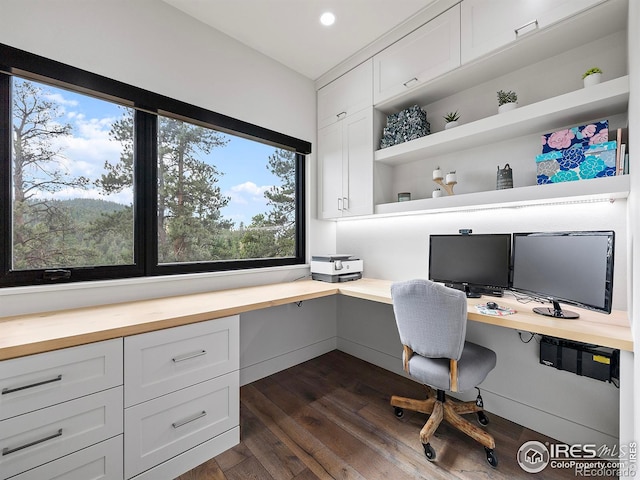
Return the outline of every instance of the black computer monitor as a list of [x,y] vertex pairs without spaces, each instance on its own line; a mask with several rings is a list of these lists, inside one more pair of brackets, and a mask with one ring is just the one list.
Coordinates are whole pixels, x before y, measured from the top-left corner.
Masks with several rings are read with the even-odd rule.
[[553,303],[553,308],[533,308],[536,313],[550,316],[566,318],[578,318],[578,313],[560,309],[559,302],[607,313],[611,313],[614,259],[614,245],[615,235],[613,231],[585,231],[580,232],[528,233],[515,233],[513,237],[513,268],[512,289],[545,299]]
[[511,234],[464,234],[460,235],[450,234],[448,235],[430,235],[429,250],[429,277],[432,281],[441,282],[457,288],[464,289],[468,296],[481,296],[473,293],[473,287],[477,287],[496,290],[500,291],[509,287],[509,280],[511,253]]

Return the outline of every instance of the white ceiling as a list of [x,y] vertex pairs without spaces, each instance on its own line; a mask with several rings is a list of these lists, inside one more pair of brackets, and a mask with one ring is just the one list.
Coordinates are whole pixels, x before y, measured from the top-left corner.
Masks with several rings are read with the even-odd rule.
[[[285,65],[307,77],[314,80],[394,28],[430,4],[434,0],[163,0],[167,3]],[[319,18],[324,11],[332,11],[336,17],[336,23],[330,27],[320,25]]]

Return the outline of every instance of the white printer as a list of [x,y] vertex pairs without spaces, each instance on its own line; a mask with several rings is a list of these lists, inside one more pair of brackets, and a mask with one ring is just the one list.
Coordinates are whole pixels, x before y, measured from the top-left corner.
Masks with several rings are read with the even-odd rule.
[[311,269],[312,279],[333,283],[355,280],[362,278],[363,265],[363,261],[347,254],[334,254],[330,255],[324,255],[312,256],[311,265]]

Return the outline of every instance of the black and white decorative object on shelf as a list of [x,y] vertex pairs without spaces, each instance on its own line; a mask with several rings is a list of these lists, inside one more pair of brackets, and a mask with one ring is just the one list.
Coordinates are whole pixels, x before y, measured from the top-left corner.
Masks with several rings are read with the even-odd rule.
[[401,143],[419,138],[430,134],[430,125],[428,121],[426,112],[417,105],[415,105],[400,112],[393,114],[387,116],[387,124],[383,130],[383,134],[379,148],[386,148]]
[[506,91],[500,90],[497,92],[498,104],[498,113],[503,113],[515,109],[517,106],[517,94],[512,91]]
[[497,179],[496,188],[497,190],[504,189],[513,188],[513,172],[508,162],[502,170],[499,165],[497,168]]

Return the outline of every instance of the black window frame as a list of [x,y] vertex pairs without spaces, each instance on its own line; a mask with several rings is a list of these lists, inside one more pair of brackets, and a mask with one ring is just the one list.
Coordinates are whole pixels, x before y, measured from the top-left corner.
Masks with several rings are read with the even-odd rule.
[[[306,155],[311,153],[311,143],[203,108],[12,47],[0,43],[0,287],[49,284],[138,277],[224,271],[295,265],[306,263],[306,194],[305,183]],[[51,269],[39,269],[19,271],[12,270],[12,233],[11,140],[12,124],[11,111],[11,75],[88,95],[135,109],[135,123],[134,216],[135,220],[134,249],[134,265],[64,268],[71,276],[50,274]],[[294,256],[262,259],[244,259],[167,264],[158,264],[157,236],[157,115],[162,115],[295,152],[296,156],[296,251]]]

